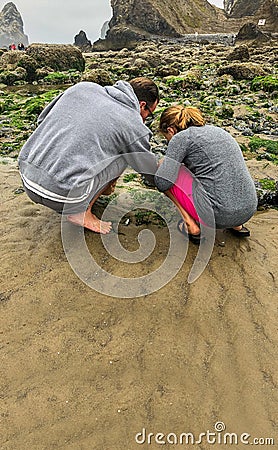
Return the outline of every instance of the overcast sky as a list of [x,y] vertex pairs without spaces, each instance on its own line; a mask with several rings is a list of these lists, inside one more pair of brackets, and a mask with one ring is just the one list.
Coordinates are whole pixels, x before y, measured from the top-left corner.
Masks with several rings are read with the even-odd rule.
[[[29,43],[35,42],[56,43],[73,43],[74,37],[80,30],[84,30],[88,38],[93,42],[99,38],[101,29],[104,22],[112,17],[112,10],[110,4],[110,0],[83,0],[79,1],[73,0],[15,0],[13,1],[21,15],[24,25],[24,31],[27,35],[29,39]],[[209,0],[209,2],[223,8],[223,0]],[[8,1],[0,0],[0,11]]]

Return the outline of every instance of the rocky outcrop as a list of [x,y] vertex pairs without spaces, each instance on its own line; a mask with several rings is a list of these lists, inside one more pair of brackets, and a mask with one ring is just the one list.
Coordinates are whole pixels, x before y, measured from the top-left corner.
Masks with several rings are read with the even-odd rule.
[[268,41],[270,37],[268,34],[261,31],[258,26],[251,22],[247,22],[249,23],[244,24],[239,31],[236,37],[236,42],[246,40],[254,40],[263,42],[267,42]]
[[197,32],[200,33],[215,33],[223,31],[223,22],[226,16],[222,10],[213,6],[206,0],[176,0],[172,2],[165,0],[111,0],[111,4],[113,11],[113,16],[109,24],[109,29],[106,35],[105,41],[101,40],[94,44],[94,49],[109,48],[117,49],[126,46],[130,47],[135,46],[138,40],[149,38],[153,36],[178,37],[184,34]]
[[251,15],[253,23],[258,23],[259,19],[264,19],[265,21],[264,25],[261,25],[264,31],[277,32],[278,26],[278,4],[277,0],[224,0],[224,9],[230,18],[242,19],[243,18],[249,18],[249,22]]
[[25,52],[19,51],[8,51],[3,53],[0,59],[0,83],[11,85],[20,81],[32,82],[41,79],[54,72],[74,71],[79,72],[83,72],[85,68],[85,61],[81,51],[76,47],[71,45],[43,44],[31,44]]
[[227,13],[234,17],[237,17],[252,16],[255,14],[265,1],[266,0],[226,0],[226,3],[224,0],[224,8]]
[[134,48],[139,40],[147,40],[159,37],[168,38],[176,38],[197,33],[202,34],[228,33],[236,34],[243,24],[250,21],[250,15],[255,24],[260,19],[265,19],[265,23],[262,27],[262,31],[275,32],[278,28],[277,0],[224,0],[224,10],[216,7],[205,0],[174,0],[170,2],[166,0],[110,0],[113,11],[113,16],[109,23],[109,28],[106,34],[93,45],[94,50],[120,49],[124,47]]
[[0,47],[8,48],[10,44],[14,43],[16,46],[20,43],[23,43],[26,47],[28,44],[28,37],[24,34],[23,25],[23,21],[19,12],[16,7],[14,3],[10,2],[5,5],[0,13]]
[[230,14],[233,6],[236,0],[224,0],[223,4],[225,12],[228,14]]
[[269,72],[266,67],[262,68],[260,64],[254,63],[232,63],[234,64],[225,65],[221,67],[218,71],[218,75],[228,74],[232,76],[236,80],[251,80],[258,76],[266,76]]
[[227,56],[227,60],[230,61],[237,61],[244,62],[249,60],[250,58],[249,49],[248,51],[248,46],[247,46],[243,44],[235,47],[233,49]]
[[101,29],[100,37],[101,39],[105,39],[107,33],[109,29],[109,21],[105,21]]
[[264,0],[224,0],[224,10],[233,17],[238,17],[253,16],[264,2],[266,1]]
[[74,38],[74,45],[78,47],[83,52],[88,52],[92,50],[92,46],[91,41],[87,38],[86,34],[82,29]]
[[84,71],[85,65],[85,61],[80,50],[72,45],[54,44],[32,44],[27,48],[26,54],[34,59],[39,67],[43,67],[47,66],[56,71],[63,71],[71,69],[77,70],[81,72]]

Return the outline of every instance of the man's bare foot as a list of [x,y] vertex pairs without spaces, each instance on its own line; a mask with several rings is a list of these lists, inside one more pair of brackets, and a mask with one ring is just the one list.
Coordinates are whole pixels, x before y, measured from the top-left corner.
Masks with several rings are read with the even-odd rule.
[[86,212],[67,216],[67,220],[76,225],[81,226],[92,231],[103,234],[107,234],[111,231],[112,227],[112,223],[108,222],[102,221],[99,219],[93,214],[88,210]]

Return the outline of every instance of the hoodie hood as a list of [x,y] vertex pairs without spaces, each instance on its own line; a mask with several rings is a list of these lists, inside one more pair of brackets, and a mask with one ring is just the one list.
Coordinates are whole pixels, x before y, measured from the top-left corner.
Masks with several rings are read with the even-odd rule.
[[124,81],[118,81],[112,86],[106,86],[105,89],[108,94],[114,99],[119,102],[135,109],[140,113],[140,107],[139,102],[136,96],[132,87],[128,82]]

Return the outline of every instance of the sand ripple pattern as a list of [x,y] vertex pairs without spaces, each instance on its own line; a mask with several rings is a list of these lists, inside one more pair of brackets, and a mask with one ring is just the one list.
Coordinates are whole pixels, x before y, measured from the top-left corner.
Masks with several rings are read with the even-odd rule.
[[[115,259],[115,264],[120,261],[131,265],[145,261],[147,266],[147,260],[156,247],[156,239],[154,233],[149,229],[141,230],[137,237],[139,248],[132,252],[124,248],[119,238],[119,225],[126,215],[137,208],[142,208],[157,214],[166,224],[169,235],[169,243],[168,252],[162,264],[154,269],[153,267],[143,276],[134,277],[116,276],[104,268],[97,262],[94,253],[89,251],[85,237],[84,229],[73,227],[62,217],[61,232],[63,245],[66,257],[73,270],[82,281],[96,291],[109,296],[124,298],[132,298],[144,296],[157,291],[171,281],[178,273],[186,258],[188,247],[188,240],[177,231],[177,222],[181,217],[170,200],[158,191],[143,188],[135,193],[129,194],[125,192],[109,203],[104,212],[101,219],[105,221],[113,221],[113,231],[107,235],[101,235],[102,242],[109,256]],[[215,238],[215,227],[205,227],[201,225],[201,235],[204,239],[202,240],[195,260],[188,277],[188,282],[193,283],[201,275],[208,263],[213,249]],[[214,222],[214,216],[211,206],[208,211],[210,223]],[[141,154],[135,154],[131,157],[143,158]],[[74,198],[74,189],[68,194]],[[88,179],[92,178],[88,172]]]

